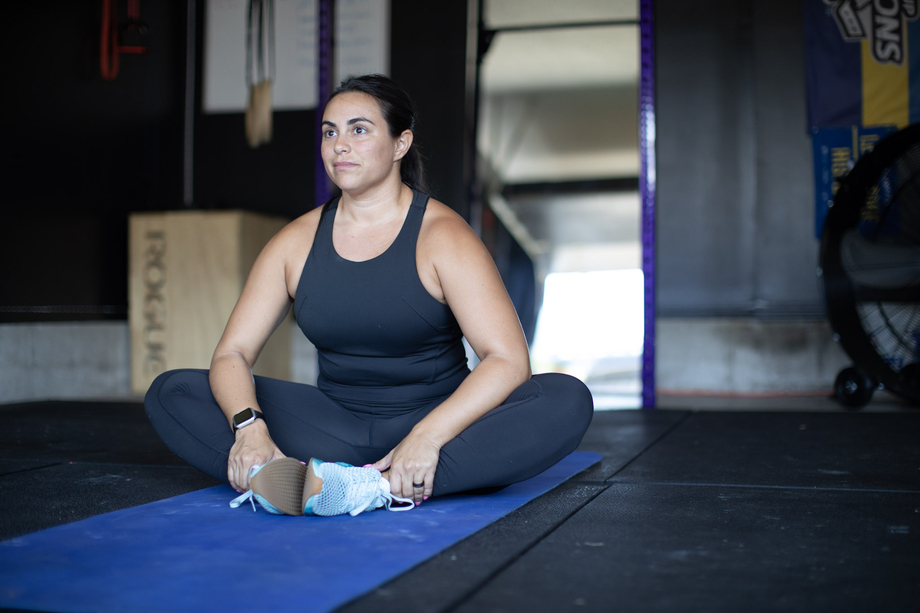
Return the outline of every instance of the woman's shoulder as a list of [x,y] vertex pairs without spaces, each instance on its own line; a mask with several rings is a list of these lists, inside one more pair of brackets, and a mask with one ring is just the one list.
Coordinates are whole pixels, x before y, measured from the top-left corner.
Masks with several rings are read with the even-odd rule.
[[305,243],[307,252],[312,245],[313,239],[318,227],[322,208],[318,207],[296,218],[284,226],[271,240],[269,244],[274,246],[274,248],[286,251],[291,249],[298,250],[303,248]]
[[482,257],[489,257],[487,251],[480,238],[457,212],[437,200],[430,199],[419,234],[417,250],[420,266],[431,265],[436,269],[458,266],[468,267],[472,262],[480,262]]
[[321,207],[317,207],[293,220],[283,227],[268,243],[263,251],[263,255],[271,261],[284,267],[285,272],[285,279],[288,286],[296,288],[296,284],[303,265],[311,249],[320,219]]
[[420,232],[420,241],[431,242],[442,245],[449,244],[461,244],[468,241],[480,242],[478,237],[466,221],[455,211],[440,201],[430,198],[427,205]]

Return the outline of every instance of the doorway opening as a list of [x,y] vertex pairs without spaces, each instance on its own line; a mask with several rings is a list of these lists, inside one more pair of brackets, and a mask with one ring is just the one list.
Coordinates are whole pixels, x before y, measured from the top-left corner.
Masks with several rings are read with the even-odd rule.
[[481,62],[477,154],[477,174],[482,208],[480,222],[484,241],[492,248],[531,345],[534,372],[566,372],[581,378],[592,391],[597,409],[642,407],[643,293],[641,214],[639,191],[639,8],[636,0],[577,0],[563,5],[523,0],[482,0],[482,36],[489,42]]

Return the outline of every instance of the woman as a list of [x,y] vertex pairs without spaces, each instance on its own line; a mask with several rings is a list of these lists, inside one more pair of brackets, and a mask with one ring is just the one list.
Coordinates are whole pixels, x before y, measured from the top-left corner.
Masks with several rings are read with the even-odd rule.
[[[157,377],[145,399],[148,416],[168,446],[191,464],[243,492],[251,488],[259,502],[271,512],[333,514],[389,507],[393,499],[420,504],[430,496],[513,483],[540,473],[576,448],[592,418],[593,404],[587,388],[577,379],[556,373],[531,376],[527,346],[515,311],[489,254],[477,236],[453,210],[426,195],[420,158],[413,144],[416,115],[408,96],[388,77],[373,75],[348,79],[332,95],[323,114],[322,157],[327,172],[343,196],[292,221],[268,243],[256,261],[213,356],[210,370],[173,370]],[[318,350],[320,372],[317,387],[252,376],[251,369],[269,336],[293,307],[299,325]],[[465,337],[481,361],[470,373],[461,338]],[[292,458],[324,458],[306,464]]]

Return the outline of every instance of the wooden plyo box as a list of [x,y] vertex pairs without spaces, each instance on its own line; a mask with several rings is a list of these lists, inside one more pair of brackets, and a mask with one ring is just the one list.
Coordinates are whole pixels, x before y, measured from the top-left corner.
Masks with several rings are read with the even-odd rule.
[[[133,393],[144,394],[156,376],[163,371],[180,368],[209,368],[211,357],[256,258],[268,240],[286,224],[287,220],[243,211],[219,211],[197,212],[132,213],[129,223],[129,317],[131,344],[131,385]],[[292,318],[288,316],[269,340],[256,363],[255,374],[289,380],[291,356],[290,327]]]

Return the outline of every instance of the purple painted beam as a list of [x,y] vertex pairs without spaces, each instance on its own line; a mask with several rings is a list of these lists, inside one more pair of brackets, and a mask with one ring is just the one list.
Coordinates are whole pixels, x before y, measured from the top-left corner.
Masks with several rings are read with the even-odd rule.
[[328,177],[325,170],[321,155],[322,133],[321,121],[325,103],[331,93],[331,79],[333,47],[333,0],[318,0],[318,78],[317,101],[315,125],[316,142],[315,149],[315,199],[314,206],[321,206],[332,196]]
[[644,339],[642,363],[642,388],[643,408],[654,408],[656,403],[655,388],[655,220],[656,174],[655,141],[656,134],[655,107],[653,0],[640,0],[640,78],[639,109],[640,194],[642,214],[642,267],[644,275]]

